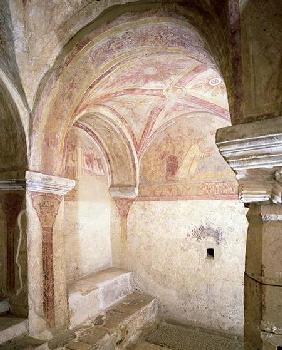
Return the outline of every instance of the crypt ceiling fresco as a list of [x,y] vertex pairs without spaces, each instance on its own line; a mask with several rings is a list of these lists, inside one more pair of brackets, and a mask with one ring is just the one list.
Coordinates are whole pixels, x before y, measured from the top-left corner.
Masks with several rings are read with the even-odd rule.
[[[226,88],[221,74],[206,42],[195,28],[187,23],[183,17],[156,11],[152,13],[135,14],[129,13],[101,27],[86,31],[73,40],[65,55],[60,58],[48,77],[36,105],[34,112],[31,166],[34,171],[60,175],[63,173],[61,154],[67,143],[65,138],[72,126],[84,130],[103,151],[110,170],[108,173],[110,193],[115,197],[135,198],[138,194],[143,198],[159,199],[188,198],[236,198],[237,187],[235,177],[221,158],[215,146],[214,136],[217,128],[231,125]],[[52,154],[59,154],[55,159]]]
[[[134,149],[139,175],[139,196],[144,199],[165,199],[186,198],[195,199],[210,198],[214,199],[225,198],[236,198],[237,188],[235,177],[218,152],[214,141],[216,129],[230,125],[227,96],[224,82],[216,70],[184,54],[176,53],[171,54],[163,53],[135,59],[121,66],[104,79],[101,79],[95,88],[89,90],[78,109],[79,115],[88,110],[95,115],[103,114],[118,121],[126,130]],[[92,122],[94,133],[99,136],[99,127]],[[81,128],[81,120],[74,125]],[[123,166],[125,159],[120,162],[119,167]]]

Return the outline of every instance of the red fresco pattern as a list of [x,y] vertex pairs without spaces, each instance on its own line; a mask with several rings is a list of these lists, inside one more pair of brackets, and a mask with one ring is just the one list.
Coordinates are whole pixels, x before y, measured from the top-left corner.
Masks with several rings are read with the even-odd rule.
[[54,194],[38,193],[33,193],[31,194],[33,206],[37,213],[42,229],[42,255],[43,277],[43,310],[49,327],[55,327],[55,304],[54,281],[54,260],[53,237],[53,229],[58,212],[62,197]]

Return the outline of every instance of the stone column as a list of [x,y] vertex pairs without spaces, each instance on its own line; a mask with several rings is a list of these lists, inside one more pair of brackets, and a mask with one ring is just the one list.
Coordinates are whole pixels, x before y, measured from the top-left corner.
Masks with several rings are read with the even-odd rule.
[[235,172],[239,185],[239,197],[249,208],[248,217],[249,225],[247,239],[245,281],[245,350],[274,350],[282,349],[282,183],[281,179],[282,167],[282,117],[269,120],[260,121],[219,129],[216,136],[216,142],[221,154]]
[[63,232],[61,225],[63,220],[63,203],[64,195],[70,191],[75,185],[75,181],[64,178],[27,171],[26,176],[27,225],[28,245],[28,269],[29,291],[29,330],[31,335],[43,338],[47,338],[52,336],[50,330],[65,328],[68,326],[68,313],[64,255]]

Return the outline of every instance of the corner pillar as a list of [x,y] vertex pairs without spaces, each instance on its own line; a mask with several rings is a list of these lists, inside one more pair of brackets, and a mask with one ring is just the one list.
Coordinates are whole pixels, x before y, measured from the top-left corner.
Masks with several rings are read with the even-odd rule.
[[29,322],[30,334],[45,337],[51,336],[48,332],[53,329],[60,329],[68,327],[68,311],[66,281],[64,261],[64,249],[62,223],[63,221],[63,209],[64,195],[68,193],[75,185],[75,181],[69,179],[27,171],[26,176],[27,204],[28,214],[29,254],[28,260],[29,290],[29,303],[30,307]]
[[239,184],[239,196],[241,200],[249,209],[247,217],[249,224],[247,236],[245,279],[245,310],[244,314],[245,322],[244,328],[245,350],[275,350],[282,349],[282,233],[282,183],[281,179],[282,169],[282,117],[273,119],[255,122],[219,129],[216,136],[216,143],[221,154],[234,171]]

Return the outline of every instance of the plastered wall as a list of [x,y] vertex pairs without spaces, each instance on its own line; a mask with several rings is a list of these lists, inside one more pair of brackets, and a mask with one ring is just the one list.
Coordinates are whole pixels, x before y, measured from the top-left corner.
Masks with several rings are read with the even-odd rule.
[[108,189],[108,180],[104,170],[103,162],[100,153],[96,146],[92,143],[84,132],[78,129],[74,129],[68,140],[68,146],[66,150],[66,173],[68,176],[76,179],[76,188],[65,198],[64,219],[64,242],[66,270],[67,281],[71,281],[105,268],[111,266],[111,240],[110,236],[111,206],[111,199]]
[[84,176],[79,180],[78,200],[65,202],[65,246],[66,266],[67,280],[73,280],[96,271],[111,266],[111,261],[110,223],[110,213],[111,203],[107,188],[107,183],[104,178],[92,176]]
[[[156,296],[160,300],[162,317],[181,323],[197,323],[197,325],[238,334],[243,334],[243,277],[245,266],[245,244],[247,227],[246,216],[246,210],[240,202],[235,200],[188,200],[186,201],[137,201],[131,207],[128,218],[127,237],[126,245],[128,253],[128,262],[124,256],[124,249],[119,240],[118,223],[118,218],[114,212],[112,228],[116,230],[113,235],[114,263],[127,265],[134,273],[136,282],[139,288],[152,295]],[[215,259],[207,258],[207,248],[214,248]]]

